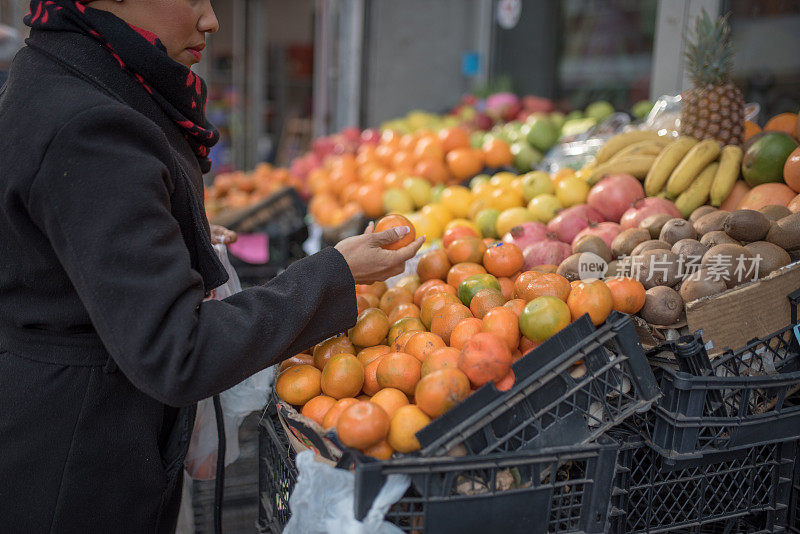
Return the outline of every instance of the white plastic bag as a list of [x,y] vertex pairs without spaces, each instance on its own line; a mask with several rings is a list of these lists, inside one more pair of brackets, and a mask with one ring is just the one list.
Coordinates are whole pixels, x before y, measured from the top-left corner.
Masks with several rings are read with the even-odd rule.
[[369,512],[362,522],[354,518],[354,489],[355,479],[352,473],[314,460],[314,454],[310,451],[303,451],[295,457],[299,475],[289,502],[292,513],[291,517],[284,530],[284,534],[394,534],[403,532],[395,526],[383,520],[389,508],[403,496],[410,484],[410,478],[406,475],[393,474],[388,476],[386,482],[375,499]]
[[[250,377],[228,390],[220,394],[220,403],[222,408],[226,442],[225,461],[226,466],[236,460],[240,453],[238,438],[238,430],[241,423],[248,414],[264,407],[267,401],[275,373],[271,367]],[[218,440],[216,419],[212,399],[204,399],[198,403],[197,412],[193,431],[184,465],[187,472],[193,479],[206,480],[215,478],[218,452]],[[229,275],[229,281],[213,291],[211,298],[222,299],[241,291],[241,286],[237,275],[230,263],[225,245],[214,245],[214,249]]]

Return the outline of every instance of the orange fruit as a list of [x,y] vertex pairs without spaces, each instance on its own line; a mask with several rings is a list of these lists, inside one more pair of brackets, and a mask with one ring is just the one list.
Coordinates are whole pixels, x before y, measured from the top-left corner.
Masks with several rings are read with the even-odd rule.
[[298,354],[281,362],[279,369],[279,373],[284,371],[290,367],[303,364],[313,365],[313,357],[307,354]]
[[756,186],[751,189],[743,196],[736,209],[745,209],[758,210],[767,205],[778,205],[787,206],[793,199],[796,195],[796,192],[786,185],[781,183],[764,183]]
[[457,368],[460,355],[460,350],[452,347],[446,347],[435,351],[426,358],[421,367],[421,376],[424,376],[436,370],[447,368]]
[[468,226],[454,226],[444,231],[442,238],[442,246],[446,249],[457,239],[465,237],[474,237],[479,238],[481,237],[475,229]]
[[497,277],[508,277],[514,274],[520,270],[524,263],[524,258],[522,252],[518,246],[512,243],[501,243],[487,248],[482,259],[483,265],[489,273]]
[[378,345],[385,339],[390,327],[390,322],[385,312],[376,308],[368,308],[358,315],[355,326],[350,329],[348,333],[348,337],[353,344],[360,347],[368,347]]
[[407,343],[414,335],[418,333],[423,333],[420,331],[408,331],[403,333],[399,336],[397,338],[391,346],[392,352],[405,352],[405,347]]
[[586,281],[576,281],[572,289],[566,302],[570,310],[571,316],[573,321],[585,314],[588,313],[594,325],[597,326],[603,323],[613,309],[613,297],[611,292],[604,282],[597,280],[588,280]]
[[414,396],[417,406],[431,418],[438,417],[450,409],[469,395],[471,390],[470,381],[464,373],[458,369],[446,368],[431,373],[420,379],[416,387]]
[[350,406],[360,401],[354,398],[339,399],[329,410],[324,417],[322,425],[325,430],[328,430],[337,426],[338,420],[343,411]]
[[762,131],[761,127],[757,124],[751,121],[746,120],[744,124],[744,142],[746,142],[752,137],[758,133]]
[[384,388],[377,392],[370,400],[372,402],[381,406],[390,418],[391,419],[399,408],[409,404],[409,400],[405,393],[395,388]]
[[276,382],[276,392],[280,398],[291,405],[302,406],[313,398],[321,394],[321,388],[320,384],[321,376],[319,369],[307,364],[302,364],[288,368],[285,372],[281,373]]
[[357,357],[363,366],[365,367],[380,356],[387,353],[391,351],[389,347],[385,345],[376,345],[378,346],[369,347],[365,348],[358,352]]
[[[450,304],[457,304],[461,301],[455,296],[448,292],[438,292],[431,291],[423,300],[423,304],[420,313],[420,319],[427,328],[430,328],[433,316],[444,306]],[[449,288],[453,287],[445,285]]]
[[482,321],[477,318],[465,318],[458,322],[452,332],[450,338],[450,346],[455,349],[461,350],[466,343],[477,333],[481,332],[482,326]]
[[398,280],[394,287],[397,287],[407,289],[412,295],[419,287],[421,283],[417,275],[408,275]]
[[456,149],[465,148],[470,147],[470,140],[469,135],[465,129],[456,126],[456,127],[445,128],[439,131],[438,136],[441,148],[448,153]]
[[482,332],[492,333],[504,341],[509,350],[513,350],[518,347],[520,334],[519,327],[519,319],[513,311],[503,306],[499,306],[489,311],[482,319]]
[[337,354],[344,353],[355,354],[355,349],[352,343],[347,336],[342,335],[338,335],[327,339],[313,348],[313,355],[314,365],[320,370],[324,369],[325,365],[331,357]]
[[321,376],[321,389],[327,395],[336,399],[339,399],[357,396],[361,390],[364,382],[364,369],[357,357],[351,354],[344,353],[333,356],[324,367]]
[[419,331],[423,331],[427,330],[419,318],[405,317],[392,324],[387,337],[388,346],[393,346],[398,337],[406,332]]
[[446,347],[444,341],[436,334],[429,332],[416,332],[411,334],[402,351],[415,357],[422,363],[427,356],[436,350]]
[[467,262],[461,263],[452,266],[447,275],[447,284],[455,288],[456,288],[468,277],[478,274],[486,274],[484,267],[477,263]]
[[481,319],[490,311],[495,308],[502,306],[506,303],[506,299],[503,295],[501,291],[493,288],[485,288],[479,290],[473,297],[470,303],[470,309],[476,318]]
[[429,424],[431,420],[418,406],[412,405],[400,407],[391,420],[388,438],[388,442],[392,448],[401,453],[409,453],[418,450],[421,446],[415,435],[420,430]]
[[469,379],[473,386],[479,387],[486,383],[502,380],[508,373],[511,363],[511,352],[503,339],[491,333],[482,332],[473,336],[462,349],[459,360],[459,368]]
[[486,140],[483,145],[482,148],[485,158],[486,167],[495,168],[502,167],[511,165],[513,162],[513,156],[508,143],[500,139],[492,137]]
[[387,414],[379,405],[366,401],[360,401],[345,409],[340,416],[337,423],[337,433],[340,440],[344,445],[361,450],[371,447],[386,439],[389,432],[390,420]]
[[441,337],[444,342],[449,345],[451,335],[456,325],[463,319],[474,317],[468,307],[461,304],[454,304],[444,305],[439,311],[434,314],[432,318],[430,331]]
[[387,315],[398,305],[404,303],[413,303],[413,294],[408,289],[396,287],[394,287],[387,290],[382,296],[380,300],[380,309]]
[[533,350],[541,344],[541,342],[537,342],[530,339],[525,336],[522,336],[520,341],[519,350],[523,356],[524,355]]
[[[359,314],[366,309],[373,307],[378,307],[379,303],[378,299],[372,295],[368,295],[360,294],[356,293],[356,297],[357,311]],[[375,299],[375,303],[376,304],[372,305],[371,299]]]
[[447,153],[445,158],[448,170],[455,178],[461,181],[476,175],[483,169],[484,161],[484,156],[482,152],[468,147],[454,149]]
[[500,391],[506,391],[510,390],[513,386],[515,382],[515,374],[513,369],[509,369],[508,374],[501,380],[495,382],[495,387]]
[[524,299],[512,299],[504,304],[503,306],[511,310],[519,317],[524,309],[527,303]]
[[394,308],[389,315],[388,319],[390,324],[392,324],[405,317],[419,318],[420,314],[420,309],[414,303],[401,303]]
[[394,450],[389,444],[387,440],[383,440],[378,443],[372,446],[365,448],[362,452],[366,455],[383,461],[388,460],[392,457]]
[[450,176],[449,170],[441,158],[422,157],[414,167],[413,174],[426,179],[433,184],[445,183]]
[[368,285],[356,285],[356,293],[369,294],[373,295],[379,299],[383,294],[387,291],[388,287],[386,283],[382,281],[378,281]]
[[765,125],[763,129],[765,131],[778,131],[783,132],[791,136],[795,136],[795,127],[798,116],[794,113],[781,113],[770,118]]
[[418,289],[414,292],[414,304],[421,308],[422,308],[422,300],[429,290],[436,286],[448,285],[441,279],[430,279],[423,282]]
[[486,245],[481,238],[470,236],[455,239],[446,249],[446,253],[451,264],[455,264],[467,262],[474,263],[480,263],[483,259],[487,249]]
[[356,400],[363,401],[368,401],[372,398],[371,397],[370,395],[362,394],[357,397],[356,396]]
[[316,422],[317,424],[322,425],[325,416],[330,409],[335,405],[337,401],[335,398],[323,395],[320,395],[309,400],[303,407],[301,411],[302,415]]
[[541,296],[554,296],[566,302],[571,290],[570,282],[565,278],[557,274],[551,273],[541,273],[533,271],[528,271],[521,274],[515,283],[515,293],[518,297],[529,302]]
[[632,278],[616,277],[607,279],[603,281],[611,292],[612,296],[612,305],[613,309],[623,313],[631,314],[635,314],[644,306],[646,294],[645,287],[637,280]]
[[365,366],[364,367],[364,383],[362,387],[364,393],[368,395],[374,396],[381,388],[377,380],[377,372],[378,366],[381,360],[385,355],[391,352],[387,352],[376,357]]
[[506,301],[514,299],[515,295],[515,288],[514,283],[512,279],[507,277],[498,277],[497,279],[499,284],[501,288],[501,292],[506,300]]
[[397,241],[388,245],[383,245],[382,248],[388,250],[397,250],[410,244],[416,237],[413,224],[404,216],[397,214],[389,214],[380,219],[376,224],[374,230],[376,233],[384,231],[392,228],[405,226],[409,228],[410,232]]
[[355,201],[359,204],[365,215],[370,218],[380,217],[384,213],[383,200],[383,188],[380,184],[371,183],[369,184],[363,184],[357,188]]
[[415,387],[421,376],[421,363],[412,355],[400,352],[395,352],[384,355],[380,360],[376,372],[378,385],[382,388],[392,387],[398,389],[407,395],[413,395]]
[[785,162],[783,172],[784,180],[789,187],[796,192],[800,192],[800,146],[791,153]]
[[444,280],[451,266],[452,266],[445,251],[437,248],[429,251],[421,256],[417,265],[417,273],[421,282],[425,282],[434,279]]

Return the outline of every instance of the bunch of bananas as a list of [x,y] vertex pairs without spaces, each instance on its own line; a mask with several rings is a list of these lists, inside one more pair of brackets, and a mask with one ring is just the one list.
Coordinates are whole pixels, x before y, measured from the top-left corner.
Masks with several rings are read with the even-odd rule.
[[676,138],[660,136],[654,131],[635,130],[616,135],[607,141],[598,152],[590,170],[588,182],[594,184],[608,174],[628,173],[644,181],[644,189],[647,196],[660,196],[673,201],[686,218],[698,207],[709,201],[715,206],[721,205],[731,192],[738,177],[743,153],[739,146],[729,145],[722,147],[713,139],[699,140],[684,136]]

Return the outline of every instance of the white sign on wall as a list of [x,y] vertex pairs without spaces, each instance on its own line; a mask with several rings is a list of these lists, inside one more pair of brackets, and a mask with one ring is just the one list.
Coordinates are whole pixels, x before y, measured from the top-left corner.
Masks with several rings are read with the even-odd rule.
[[521,0],[500,0],[497,5],[496,12],[497,21],[500,27],[504,29],[511,29],[515,27],[519,21],[521,15],[522,5]]

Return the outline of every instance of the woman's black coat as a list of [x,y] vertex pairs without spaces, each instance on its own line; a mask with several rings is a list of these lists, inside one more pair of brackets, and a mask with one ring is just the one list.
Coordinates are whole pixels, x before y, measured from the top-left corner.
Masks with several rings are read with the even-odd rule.
[[272,282],[220,301],[203,301],[206,292],[226,280],[210,245],[202,201],[201,172],[186,140],[144,90],[95,40],[73,32],[32,32],[28,46],[17,55],[0,98],[0,444],[0,532],[158,532],[174,530],[180,493],[182,465],[194,420],[195,402],[231,387],[252,374],[354,324],[356,312],[354,283],[344,258],[332,248],[296,263]]

